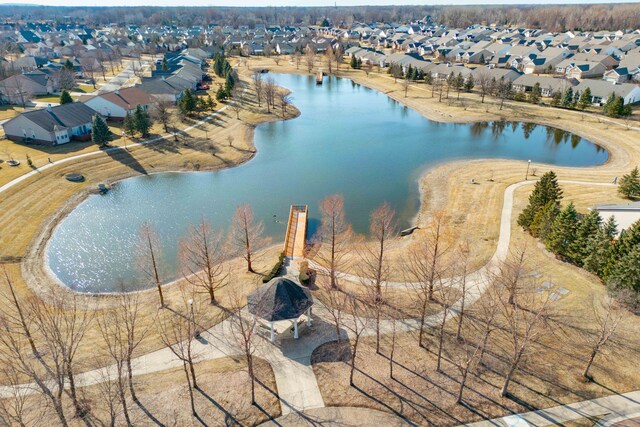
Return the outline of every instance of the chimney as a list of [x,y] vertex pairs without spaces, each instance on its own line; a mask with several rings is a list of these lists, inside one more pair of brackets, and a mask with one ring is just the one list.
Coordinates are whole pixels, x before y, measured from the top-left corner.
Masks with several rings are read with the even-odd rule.
[[47,108],[47,110],[50,114],[52,111],[51,104],[48,104],[46,110]]
[[114,91],[116,95],[119,95],[119,89],[117,89]]

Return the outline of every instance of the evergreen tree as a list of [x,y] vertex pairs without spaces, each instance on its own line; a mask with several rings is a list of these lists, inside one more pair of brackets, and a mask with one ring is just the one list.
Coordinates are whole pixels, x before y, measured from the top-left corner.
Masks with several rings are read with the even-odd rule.
[[542,93],[540,83],[536,82],[533,87],[531,93],[530,91],[529,100],[530,102],[535,104],[539,103],[542,97]]
[[433,76],[431,72],[427,72],[424,76],[424,80],[426,84],[431,85],[433,84]]
[[179,109],[182,115],[189,115],[196,111],[197,107],[197,102],[196,98],[191,90],[187,89],[178,104]]
[[544,241],[549,234],[556,218],[561,213],[558,205],[555,201],[551,200],[540,209],[535,214],[530,227],[530,232],[532,236],[542,239]]
[[67,90],[63,90],[60,97],[60,103],[61,105],[71,103],[73,103],[73,100],[71,96]]
[[550,202],[554,202],[559,209],[562,192],[559,186],[555,172],[551,171],[544,174],[541,178],[535,185],[533,190],[529,198],[529,204],[520,215],[518,219],[518,224],[526,230],[529,231],[534,218],[537,212]]
[[167,71],[168,69],[168,65],[166,57],[163,57],[162,61],[161,68],[163,71]]
[[615,93],[611,93],[605,102],[604,106],[603,107],[603,111],[605,115],[609,115],[609,109],[610,111],[612,105],[616,99],[616,97]]
[[577,105],[580,110],[585,110],[590,104],[591,106],[592,99],[592,95],[591,91],[589,87],[586,87],[582,93],[580,95]]
[[91,134],[92,142],[102,147],[107,146],[110,140],[111,136],[111,132],[109,128],[105,122],[100,116],[96,114],[93,118],[92,125],[92,129]]
[[468,92],[469,92],[474,88],[475,84],[474,79],[472,74],[469,74],[466,79],[464,85],[464,89]]
[[588,247],[589,241],[597,235],[601,228],[602,219],[597,210],[592,210],[588,215],[583,216],[576,231],[575,239],[572,247],[570,251],[571,257],[577,264],[582,266],[588,254]]
[[325,17],[322,22],[321,27],[330,27],[330,25],[329,20]]
[[361,69],[362,65],[362,60],[363,59],[359,58],[357,60],[357,68],[360,69]]
[[357,59],[356,57],[352,55],[350,63],[351,68],[353,69],[357,69]]
[[619,181],[618,189],[618,193],[628,199],[635,198],[640,196],[640,173],[637,166],[628,174],[625,174]]
[[72,72],[74,71],[74,67],[72,62],[68,59],[66,59],[66,60],[64,63],[63,68],[67,70]]
[[151,121],[149,116],[145,110],[139,105],[135,109],[133,116],[136,130],[141,134],[143,138],[147,137],[149,135],[149,131],[151,126]]
[[615,256],[621,258],[630,252],[636,247],[640,246],[640,220],[621,232],[618,240],[615,246]]
[[562,93],[558,91],[555,91],[552,95],[551,105],[556,107],[561,105],[562,103]]
[[609,282],[614,284],[614,287],[630,289],[636,292],[640,292],[640,246],[635,246],[630,252],[621,257],[614,267],[612,272],[609,278]]
[[562,106],[566,108],[571,108],[573,103],[573,96],[574,96],[572,87],[568,87],[565,91],[562,98]]
[[228,99],[229,95],[225,89],[223,86],[219,87],[216,93],[216,100],[218,101],[222,101]]
[[225,90],[230,94],[235,84],[235,79],[232,74],[233,73],[228,73],[225,78]]
[[569,203],[555,219],[550,231],[545,240],[545,244],[548,250],[565,259],[571,259],[571,253],[576,237],[576,233],[578,226],[578,214],[573,203]]
[[617,228],[613,215],[599,228],[597,233],[589,238],[585,247],[585,254],[582,264],[585,269],[604,279],[608,276],[608,271],[610,266],[613,253],[614,243],[614,239],[617,233]]
[[134,115],[127,111],[124,121],[123,126],[123,128],[126,134],[132,137],[136,135],[137,127]]
[[618,97],[616,96],[614,100],[610,106],[607,113],[610,117],[616,118],[624,116],[624,101],[622,97]]

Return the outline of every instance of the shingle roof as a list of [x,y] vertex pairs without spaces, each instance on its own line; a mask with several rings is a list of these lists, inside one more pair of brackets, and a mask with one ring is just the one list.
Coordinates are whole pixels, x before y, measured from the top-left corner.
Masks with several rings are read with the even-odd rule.
[[127,88],[122,88],[116,91],[100,94],[93,96],[84,96],[80,98],[80,102],[86,102],[97,97],[102,98],[124,109],[132,109],[140,105],[147,105],[154,102],[153,98],[146,92],[136,87],[129,87]]
[[248,296],[248,306],[249,312],[268,321],[277,321],[297,318],[313,305],[311,293],[306,289],[290,280],[282,277],[278,277],[270,281]]
[[75,102],[73,103],[65,104],[48,108],[26,112],[22,113],[20,116],[28,119],[47,131],[51,132],[57,129],[70,128],[90,123],[96,112],[84,104]]

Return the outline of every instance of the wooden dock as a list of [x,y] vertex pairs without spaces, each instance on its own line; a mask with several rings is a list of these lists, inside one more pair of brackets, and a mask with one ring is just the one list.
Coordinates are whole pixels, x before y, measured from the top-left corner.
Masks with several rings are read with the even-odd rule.
[[306,239],[307,219],[308,209],[307,205],[291,205],[283,251],[286,257],[295,258],[304,256],[305,243]]

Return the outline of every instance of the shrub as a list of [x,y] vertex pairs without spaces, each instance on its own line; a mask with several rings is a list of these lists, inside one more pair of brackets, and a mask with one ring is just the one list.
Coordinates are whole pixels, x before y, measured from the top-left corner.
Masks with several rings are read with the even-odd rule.
[[262,279],[263,283],[266,283],[270,281],[277,276],[284,263],[285,256],[284,253],[281,253],[278,260],[270,272]]

